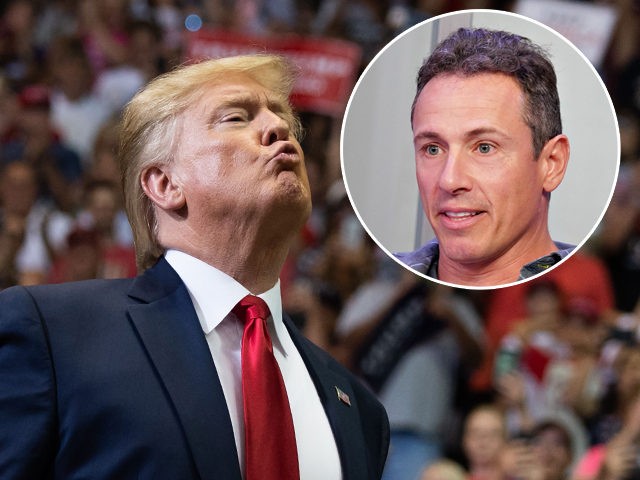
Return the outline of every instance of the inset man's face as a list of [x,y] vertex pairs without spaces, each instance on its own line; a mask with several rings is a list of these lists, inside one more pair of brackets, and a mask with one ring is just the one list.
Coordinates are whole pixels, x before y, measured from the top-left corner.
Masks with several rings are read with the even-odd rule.
[[473,76],[441,75],[429,81],[418,97],[412,121],[417,179],[423,207],[439,241],[441,259],[463,265],[489,265],[497,259],[514,254],[514,262],[519,261],[518,254],[530,248],[547,235],[547,200],[545,196],[547,163],[535,159],[532,143],[532,133],[523,116],[524,94],[515,79],[500,73],[482,73]]

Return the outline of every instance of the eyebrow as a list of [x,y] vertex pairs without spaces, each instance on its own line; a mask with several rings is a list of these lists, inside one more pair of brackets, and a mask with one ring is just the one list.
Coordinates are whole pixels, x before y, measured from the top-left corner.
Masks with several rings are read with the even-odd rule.
[[414,135],[414,143],[419,140],[434,140],[442,142],[444,141],[443,137],[438,133],[434,131],[424,131]]
[[472,130],[466,133],[465,137],[469,139],[489,134],[493,135],[497,135],[506,138],[512,138],[509,134],[502,130],[492,127],[481,127]]
[[[262,100],[259,95],[250,93],[239,93],[237,94],[230,94],[223,98],[220,103],[213,108],[210,117],[212,120],[224,110],[237,107],[249,109],[250,108],[262,105]],[[279,98],[268,96],[266,100],[266,105],[268,109],[275,113],[288,113],[290,109],[289,109],[287,104]]]
[[[479,127],[464,133],[464,139],[469,140],[481,136],[489,134],[496,135],[508,139],[512,137],[505,132],[493,127]],[[414,135],[414,142],[425,139],[428,140],[432,140],[446,143],[444,137],[438,132],[430,130],[425,130]]]

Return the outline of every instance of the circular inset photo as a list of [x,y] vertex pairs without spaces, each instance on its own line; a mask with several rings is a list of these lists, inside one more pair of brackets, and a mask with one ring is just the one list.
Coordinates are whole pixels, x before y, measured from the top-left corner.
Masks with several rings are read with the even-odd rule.
[[424,277],[451,286],[482,289],[512,285],[542,275],[576,252],[595,230],[611,199],[619,168],[620,144],[616,115],[609,95],[595,68],[571,42],[547,26],[521,15],[491,10],[468,10],[435,17],[410,29],[391,41],[369,64],[355,86],[344,117],[341,140],[342,171],[349,198],[365,229],[385,252],[403,266]]

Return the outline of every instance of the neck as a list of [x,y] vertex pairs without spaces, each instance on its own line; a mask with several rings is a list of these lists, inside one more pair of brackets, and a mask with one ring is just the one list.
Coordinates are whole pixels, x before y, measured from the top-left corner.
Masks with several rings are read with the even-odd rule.
[[174,248],[199,259],[225,273],[233,278],[254,294],[259,294],[271,288],[277,281],[291,245],[297,236],[297,231],[279,232],[270,232],[257,226],[237,225],[227,228],[217,228],[206,235],[196,234],[185,225],[172,230],[180,233],[161,238],[162,245],[166,248]]
[[525,265],[539,258],[558,250],[547,231],[536,243],[526,241],[517,243],[504,252],[492,259],[465,263],[453,261],[442,254],[441,248],[438,263],[438,279],[459,285],[484,286],[503,285],[517,281],[521,270]]

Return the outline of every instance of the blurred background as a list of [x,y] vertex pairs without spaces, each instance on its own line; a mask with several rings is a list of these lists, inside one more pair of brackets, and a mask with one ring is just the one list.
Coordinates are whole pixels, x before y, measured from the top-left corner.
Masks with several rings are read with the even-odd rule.
[[[389,412],[393,438],[384,479],[472,480],[640,479],[640,62],[640,2],[633,0],[586,1],[374,0],[12,0],[0,2],[0,287],[136,275],[131,232],[123,211],[116,156],[120,110],[140,87],[157,75],[190,59],[258,50],[288,54],[302,71],[292,99],[306,127],[303,143],[315,206],[281,275],[284,307],[307,336],[350,368],[374,390]],[[365,66],[386,43],[410,26],[436,15],[463,8],[488,8],[523,12],[558,29],[581,48],[598,69],[613,99],[621,134],[621,167],[613,199],[598,229],[581,251],[544,277],[519,286],[491,291],[458,290],[429,283],[406,272],[377,248],[361,226],[348,201],[340,170],[340,128],[349,93]]]

